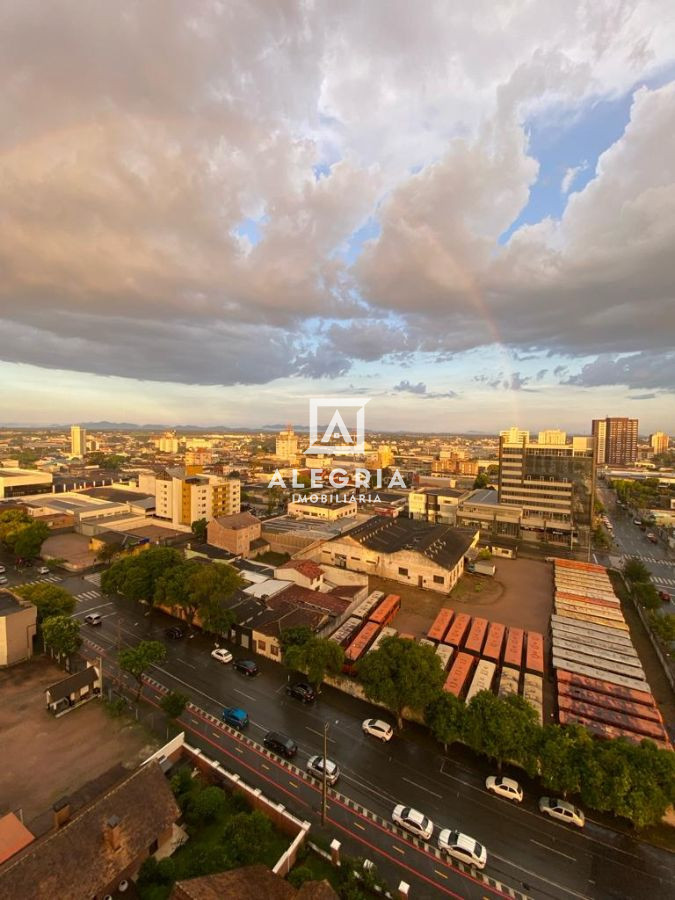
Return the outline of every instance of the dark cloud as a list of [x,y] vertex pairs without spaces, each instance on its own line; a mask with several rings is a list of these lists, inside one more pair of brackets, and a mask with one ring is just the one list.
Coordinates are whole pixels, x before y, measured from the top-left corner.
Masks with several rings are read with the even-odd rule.
[[584,365],[579,373],[570,376],[562,383],[586,387],[595,387],[609,385],[623,385],[633,389],[655,388],[675,392],[675,351],[656,353],[645,351],[631,355],[619,357],[608,355],[600,355],[593,361]]
[[393,391],[400,392],[418,394],[426,394],[427,390],[425,383],[419,382],[416,384],[412,384],[407,380],[402,380],[401,382],[393,387]]

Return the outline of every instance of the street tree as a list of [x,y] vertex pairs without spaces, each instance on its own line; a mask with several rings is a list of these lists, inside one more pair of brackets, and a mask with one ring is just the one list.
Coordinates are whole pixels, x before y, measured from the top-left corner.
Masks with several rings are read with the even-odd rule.
[[121,649],[118,654],[118,662],[120,669],[132,676],[137,683],[136,702],[140,699],[143,683],[143,677],[152,666],[164,662],[166,658],[166,648],[160,641],[143,641],[132,647]]
[[671,614],[652,612],[649,617],[650,624],[653,632],[657,635],[668,648],[671,643],[675,642],[675,616]]
[[540,776],[545,788],[560,794],[564,797],[580,792],[583,774],[587,768],[585,757],[594,751],[593,739],[586,729],[578,725],[561,726],[547,723],[541,731],[539,746]]
[[280,641],[283,654],[292,646],[299,646],[306,643],[312,638],[313,634],[312,630],[307,626],[302,625],[300,626],[293,626],[282,630],[280,636]]
[[500,771],[503,763],[509,761],[520,764],[532,775],[536,771],[537,753],[537,742],[539,730],[536,714],[532,706],[522,697],[513,694],[501,699],[488,691],[480,691],[467,706],[465,735],[468,744],[476,751],[495,761]]
[[634,583],[643,582],[649,583],[650,579],[650,573],[642,561],[636,558],[631,558],[625,561],[623,568],[623,573],[626,579]]
[[31,519],[26,512],[22,510],[11,509],[0,512],[0,540],[7,546],[12,548],[15,534],[23,528],[31,523]]
[[313,636],[303,644],[296,644],[289,646],[285,654],[284,661],[287,667],[305,673],[310,683],[318,689],[327,675],[335,676],[340,673],[344,660],[344,649],[334,641]]
[[208,523],[206,518],[200,518],[200,519],[193,521],[191,525],[191,529],[198,542],[205,543],[207,539],[207,527]]
[[637,602],[642,606],[648,610],[655,610],[659,608],[661,603],[656,587],[650,582],[643,582],[639,582],[633,583],[632,588],[633,595]]
[[45,620],[42,626],[42,632],[44,643],[57,658],[68,657],[77,651],[83,642],[80,633],[81,624],[78,620],[66,615],[56,615]]
[[397,637],[385,638],[377,650],[367,654],[358,666],[358,676],[369,699],[385,704],[396,716],[399,729],[403,727],[403,711],[406,707],[421,712],[433,701],[442,687],[444,678],[439,658],[431,647]]
[[48,583],[38,583],[40,584],[25,585],[15,588],[18,594],[35,605],[37,609],[37,620],[39,625],[54,616],[70,616],[76,607],[76,600],[69,592],[59,586]]
[[49,535],[49,527],[43,522],[37,521],[33,521],[29,524],[24,526],[14,533],[13,542],[13,551],[16,556],[25,559],[31,559],[39,555],[43,543]]
[[104,543],[98,552],[96,558],[98,562],[110,565],[115,558],[122,552],[122,545],[121,541],[110,543]]
[[425,721],[435,738],[442,743],[446,752],[449,745],[462,739],[464,734],[466,711],[466,706],[463,701],[451,693],[442,691],[436,697],[425,709]]
[[163,547],[151,547],[130,557],[118,560],[102,573],[101,584],[104,593],[119,593],[135,601],[153,602],[158,581],[172,569],[183,562],[183,555],[173,548]]
[[161,708],[173,722],[182,715],[189,700],[189,697],[179,692],[171,691],[161,698],[160,704]]

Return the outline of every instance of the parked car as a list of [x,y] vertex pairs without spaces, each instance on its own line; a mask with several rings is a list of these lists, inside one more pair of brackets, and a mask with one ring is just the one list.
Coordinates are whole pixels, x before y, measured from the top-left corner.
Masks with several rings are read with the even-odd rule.
[[253,676],[257,675],[259,671],[257,663],[255,661],[246,659],[236,659],[233,664],[233,668],[247,676]]
[[414,835],[425,840],[429,840],[433,832],[434,825],[432,821],[419,811],[413,808],[402,805],[397,805],[392,812],[392,820],[397,824]]
[[456,830],[445,829],[440,832],[438,840],[438,848],[450,856],[479,869],[484,869],[487,862],[487,853],[485,847],[474,839]]
[[391,725],[384,721],[376,719],[365,719],[362,724],[362,729],[365,734],[372,736],[384,742],[388,742],[393,736],[393,729]]
[[286,686],[286,694],[305,703],[312,703],[316,698],[316,692],[310,684],[306,682],[297,682]]
[[[307,763],[307,771],[312,775],[318,779],[323,780],[324,774],[324,758],[318,755],[310,757]],[[325,759],[326,780],[330,785],[334,785],[337,781],[340,775],[340,771],[336,763],[328,758]]]
[[101,614],[97,613],[91,613],[86,615],[84,619],[85,623],[91,626],[102,626],[102,618]]
[[654,544],[658,544],[658,539],[656,535],[652,532],[648,532],[646,536],[649,541]]
[[659,590],[658,593],[659,598],[664,602],[670,602],[671,598],[670,594],[666,591],[662,590]]
[[46,566],[42,566],[37,569],[37,573],[40,575],[47,575],[51,574],[51,570]]
[[266,734],[263,740],[264,746],[273,751],[289,759],[295,756],[298,749],[297,745],[290,737],[279,732],[271,731]]
[[583,827],[585,823],[585,817],[583,812],[565,800],[546,797],[542,797],[539,802],[539,811],[559,821],[574,825],[578,827]]
[[637,526],[641,526],[642,524],[642,520],[638,518],[636,518],[633,520],[633,524],[635,524]]
[[5,585],[9,583],[8,578],[4,575],[0,575],[0,585]]
[[518,782],[507,777],[503,777],[489,776],[485,781],[486,789],[496,795],[518,803],[522,802],[523,796],[523,792]]
[[0,574],[5,574],[6,570],[6,567],[2,565],[0,565]]
[[222,718],[225,723],[238,730],[242,730],[248,726],[249,722],[249,718],[247,712],[241,708],[231,707],[224,707],[222,714]]
[[164,633],[167,638],[174,640],[180,639],[184,637],[185,631],[181,628],[177,626],[171,626],[166,628]]
[[222,663],[229,663],[232,661],[233,657],[231,652],[224,648],[217,648],[211,651],[211,657],[218,661]]

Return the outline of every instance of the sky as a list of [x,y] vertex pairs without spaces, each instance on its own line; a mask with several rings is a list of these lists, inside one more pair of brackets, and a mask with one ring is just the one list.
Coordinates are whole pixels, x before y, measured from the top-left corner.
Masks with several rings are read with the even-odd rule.
[[510,425],[589,433],[591,418],[625,414],[640,419],[640,433],[675,429],[675,11],[667,0],[451,2],[273,0],[101,2],[7,0],[0,40],[0,423],[46,424],[85,421],[247,426],[306,421],[309,397],[368,397],[367,427],[374,429],[493,433]]

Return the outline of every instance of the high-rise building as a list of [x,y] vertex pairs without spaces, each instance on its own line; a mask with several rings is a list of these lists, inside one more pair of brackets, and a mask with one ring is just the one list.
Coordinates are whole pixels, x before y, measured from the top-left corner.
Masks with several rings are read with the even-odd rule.
[[634,465],[638,457],[638,420],[624,417],[607,417],[603,419],[593,419],[592,424],[592,432],[595,442],[596,461],[598,465],[621,466],[629,466]]
[[170,520],[174,525],[189,526],[196,520],[205,519],[209,521],[214,517],[230,515],[240,512],[240,481],[235,478],[230,478],[196,472],[199,467],[182,468],[177,467],[168,469],[156,475],[141,474],[139,478],[139,488],[155,495],[155,515],[159,518]]
[[595,462],[593,448],[576,449],[574,442],[562,444],[556,442],[549,444],[525,441],[510,441],[500,438],[498,503],[519,507],[522,512],[520,527],[521,536],[535,540],[544,540],[572,545],[589,546],[592,522],[592,509],[595,487]]
[[661,454],[667,452],[669,445],[670,436],[662,432],[655,432],[650,437],[650,442],[652,450],[655,455]]
[[565,431],[553,429],[538,432],[538,443],[550,445],[557,444],[566,444],[567,440],[567,435]]
[[530,438],[529,431],[520,429],[516,426],[513,426],[507,430],[500,431],[500,439],[504,439],[509,443],[515,443],[528,442]]
[[280,432],[276,439],[275,451],[275,455],[278,460],[284,461],[290,464],[294,464],[298,455],[298,438],[290,425],[286,429]]
[[154,439],[155,446],[160,452],[175,455],[179,452],[179,441],[175,433],[168,431],[162,437]]
[[87,439],[86,430],[84,427],[77,425],[73,425],[70,430],[71,434],[71,457],[84,458],[86,451],[86,443]]

